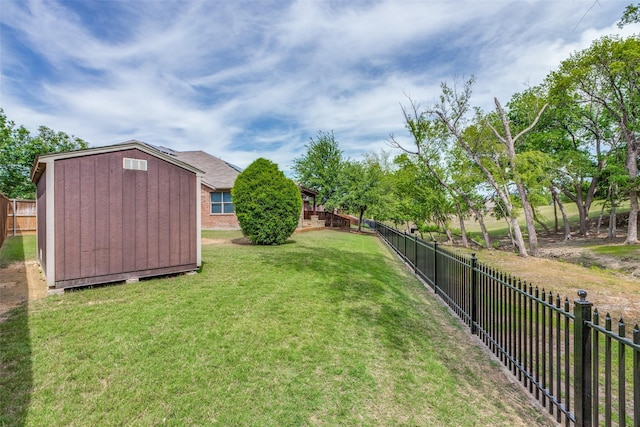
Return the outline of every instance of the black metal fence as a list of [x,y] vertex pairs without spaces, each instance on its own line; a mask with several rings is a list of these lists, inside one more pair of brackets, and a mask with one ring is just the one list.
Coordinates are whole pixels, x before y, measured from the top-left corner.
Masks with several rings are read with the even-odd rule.
[[442,249],[436,242],[431,243],[391,228],[381,223],[374,223],[377,232],[400,256],[450,307],[543,406],[560,423],[578,426],[640,426],[640,330],[637,324],[628,335],[624,321],[620,318],[615,331],[610,316],[606,314],[603,325],[597,309],[593,311],[584,291],[578,293],[579,298],[571,304],[568,300],[478,263],[474,253],[471,258]]

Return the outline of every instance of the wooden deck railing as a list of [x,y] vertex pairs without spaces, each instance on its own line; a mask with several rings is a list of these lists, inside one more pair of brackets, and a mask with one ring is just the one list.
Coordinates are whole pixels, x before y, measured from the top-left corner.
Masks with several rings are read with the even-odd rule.
[[343,217],[338,214],[335,214],[331,212],[319,211],[304,211],[304,220],[310,220],[312,215],[318,215],[318,220],[325,220],[325,227],[342,228],[350,228],[350,222],[348,218]]

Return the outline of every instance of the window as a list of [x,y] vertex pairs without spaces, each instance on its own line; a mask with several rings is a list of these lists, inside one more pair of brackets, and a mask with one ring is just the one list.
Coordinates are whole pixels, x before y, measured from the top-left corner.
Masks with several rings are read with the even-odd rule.
[[232,196],[230,191],[219,191],[210,193],[211,203],[211,213],[214,214],[230,213],[234,213],[234,206],[232,200]]

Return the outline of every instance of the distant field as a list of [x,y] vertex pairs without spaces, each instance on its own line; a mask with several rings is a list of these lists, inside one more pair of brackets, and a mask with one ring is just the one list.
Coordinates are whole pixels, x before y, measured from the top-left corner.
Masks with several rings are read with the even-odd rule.
[[[508,236],[508,227],[505,219],[496,220],[492,214],[485,216],[485,224],[492,238],[504,237]],[[555,226],[555,218],[553,205],[537,206],[538,218],[548,226],[552,231]],[[579,216],[577,207],[575,203],[563,203],[573,230],[577,228],[579,223]],[[481,238],[481,230],[475,218],[471,217],[464,223],[468,233],[472,233],[476,237]],[[589,218],[596,222],[601,212],[603,201],[595,201],[590,209]],[[564,225],[561,213],[559,209],[557,211],[559,230],[562,234]],[[526,225],[524,221],[524,216],[520,212],[519,217],[522,231],[526,233]],[[628,203],[618,208],[618,213],[627,213],[629,209]],[[451,225],[454,228],[458,226],[457,220],[452,220]],[[536,229],[540,232],[544,231],[540,225],[536,223]],[[610,210],[605,207],[604,216],[608,216]],[[606,232],[606,229],[602,229],[601,232]]]

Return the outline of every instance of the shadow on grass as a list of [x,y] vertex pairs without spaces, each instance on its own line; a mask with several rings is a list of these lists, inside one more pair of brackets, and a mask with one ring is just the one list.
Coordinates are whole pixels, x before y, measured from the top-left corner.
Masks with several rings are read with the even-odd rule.
[[236,245],[240,245],[259,246],[263,246],[267,247],[272,246],[272,247],[284,245],[294,244],[297,242],[294,240],[289,239],[282,244],[278,245],[275,244],[271,245],[254,245],[251,240],[247,237],[242,237],[240,238],[232,239],[231,242]]
[[[298,273],[308,271],[311,277],[325,277],[326,281],[320,285],[327,288],[326,294],[332,307],[348,318],[355,318],[365,328],[370,328],[378,333],[386,347],[403,354],[409,352],[416,342],[423,341],[435,332],[433,325],[429,325],[425,315],[417,314],[424,302],[418,304],[412,292],[408,290],[406,280],[398,279],[398,271],[390,265],[388,258],[381,254],[367,253],[334,247],[311,248],[302,244],[297,247],[295,252],[287,251],[275,251],[264,254],[262,259],[264,263],[276,268],[289,269],[295,264]],[[369,239],[368,235],[359,238]]]
[[[12,267],[0,268],[0,283],[9,280],[6,286],[0,287],[0,292],[3,304],[11,300],[22,301],[17,307],[11,308],[5,313],[0,312],[0,425],[20,426],[24,425],[30,402],[33,383],[31,356],[31,346],[28,322],[28,306],[24,297],[28,298],[28,284],[25,270],[13,271]],[[10,242],[12,251],[25,253],[21,238],[15,238]],[[1,305],[0,307],[7,308],[8,306]]]

